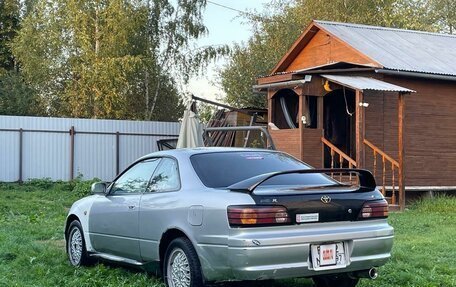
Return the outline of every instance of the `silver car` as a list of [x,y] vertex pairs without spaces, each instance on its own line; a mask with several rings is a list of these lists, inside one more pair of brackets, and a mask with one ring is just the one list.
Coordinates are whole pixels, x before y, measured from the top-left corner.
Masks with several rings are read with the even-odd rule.
[[[204,286],[208,283],[220,281],[274,279],[296,277],[311,277],[318,287],[341,286],[355,286],[360,278],[377,278],[377,267],[385,264],[390,257],[393,241],[393,228],[387,223],[388,203],[376,188],[374,179],[368,171],[348,169],[316,170],[288,155],[281,152],[257,149],[221,148],[199,148],[174,150],[152,153],[137,160],[110,183],[95,183],[92,187],[93,195],[75,202],[69,212],[65,228],[66,245],[70,263],[75,266],[87,265],[97,258],[144,267],[156,267],[161,271],[166,285],[171,287]],[[352,184],[343,184],[342,179],[349,180]]]

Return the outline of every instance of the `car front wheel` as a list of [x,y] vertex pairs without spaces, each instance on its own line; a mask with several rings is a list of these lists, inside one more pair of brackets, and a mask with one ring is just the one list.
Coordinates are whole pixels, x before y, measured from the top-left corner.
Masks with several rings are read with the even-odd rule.
[[71,265],[76,266],[86,266],[91,265],[92,261],[89,256],[86,249],[82,227],[79,221],[75,220],[70,223],[67,233],[67,251],[69,260]]
[[316,287],[355,287],[360,279],[357,279],[351,278],[345,274],[341,274],[339,275],[318,276],[312,278]]
[[201,268],[197,254],[191,242],[186,238],[181,237],[173,240],[169,245],[166,251],[164,260],[163,271],[165,284],[169,287],[200,287],[204,286],[201,273]]

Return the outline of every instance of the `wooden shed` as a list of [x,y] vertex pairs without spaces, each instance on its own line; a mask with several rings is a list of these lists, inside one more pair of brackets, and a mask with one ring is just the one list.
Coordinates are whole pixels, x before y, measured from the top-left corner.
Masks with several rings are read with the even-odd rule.
[[269,130],[278,149],[285,151],[316,167],[354,167],[370,169],[376,177],[378,184],[393,206],[404,208],[405,202],[405,188],[407,193],[422,189],[456,189],[456,36],[440,34],[362,25],[319,21],[312,21],[268,76],[258,78],[254,90],[268,95]]

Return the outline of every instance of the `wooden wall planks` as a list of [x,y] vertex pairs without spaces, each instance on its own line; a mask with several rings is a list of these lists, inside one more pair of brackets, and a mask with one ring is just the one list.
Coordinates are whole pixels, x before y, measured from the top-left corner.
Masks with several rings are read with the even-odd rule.
[[371,60],[365,56],[351,49],[348,45],[329,35],[320,29],[316,34],[285,70],[288,72],[302,69],[342,61],[363,64],[373,64]]

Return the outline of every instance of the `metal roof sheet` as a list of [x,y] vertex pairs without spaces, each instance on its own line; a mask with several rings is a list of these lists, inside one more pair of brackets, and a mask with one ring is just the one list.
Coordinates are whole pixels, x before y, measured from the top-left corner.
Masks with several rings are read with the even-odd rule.
[[322,77],[327,79],[333,82],[355,89],[364,91],[367,90],[383,91],[388,92],[413,93],[416,91],[406,88],[392,84],[372,78],[357,76],[351,76],[329,75],[321,75]]
[[323,21],[315,21],[315,23],[354,48],[380,64],[386,69],[456,76],[456,35],[443,34],[399,29],[388,28],[355,24],[351,24]]

